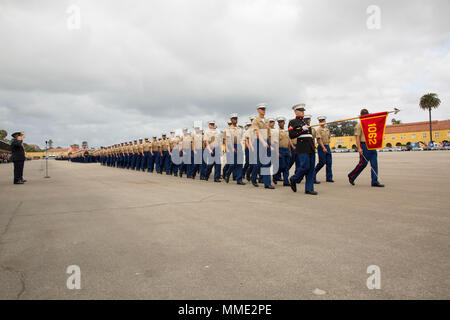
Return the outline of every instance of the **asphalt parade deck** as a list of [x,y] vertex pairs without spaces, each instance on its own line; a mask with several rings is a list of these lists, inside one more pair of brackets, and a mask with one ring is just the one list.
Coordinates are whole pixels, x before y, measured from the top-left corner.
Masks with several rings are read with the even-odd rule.
[[[324,182],[325,168],[317,175],[322,184],[316,186],[319,196],[304,195],[304,186],[299,184],[297,194],[278,183],[275,190],[224,183],[218,183],[104,167],[97,164],[84,164],[49,160],[50,179],[45,179],[44,161],[38,160],[25,163],[25,185],[12,185],[12,164],[0,164],[0,299],[121,299],[363,299],[450,299],[450,187],[450,151],[430,152],[392,152],[379,154],[380,180],[387,188],[371,188],[370,183],[370,167],[366,168],[353,187],[348,183],[346,175],[357,163],[357,153],[333,154],[334,184]],[[78,265],[81,271],[81,290],[69,290],[66,285],[69,265]],[[367,268],[372,265],[379,266],[381,275],[381,289],[369,290],[366,283],[368,277]]]

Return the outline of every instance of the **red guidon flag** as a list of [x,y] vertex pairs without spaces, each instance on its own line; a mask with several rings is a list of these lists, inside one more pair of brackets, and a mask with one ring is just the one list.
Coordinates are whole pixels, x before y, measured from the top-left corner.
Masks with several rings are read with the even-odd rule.
[[376,113],[359,116],[362,130],[365,138],[367,149],[372,150],[380,149],[382,147],[385,129],[387,114],[388,116],[388,112],[379,112],[381,113]]

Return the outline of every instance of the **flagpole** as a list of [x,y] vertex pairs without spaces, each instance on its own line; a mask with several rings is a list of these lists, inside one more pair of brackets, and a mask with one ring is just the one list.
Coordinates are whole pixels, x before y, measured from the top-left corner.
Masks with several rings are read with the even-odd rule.
[[46,174],[44,178],[50,178],[50,176],[48,174],[48,141],[46,141],[46,149],[45,156],[46,160],[45,158],[46,164]]
[[[331,121],[332,122],[327,122],[324,124],[330,124],[332,123],[343,122],[358,119],[361,117],[359,116],[355,116],[357,117],[353,117],[339,120]],[[394,109],[393,111],[389,111],[388,114],[391,113],[392,113],[396,114],[402,110],[395,108]],[[323,123],[321,123],[317,124],[308,126],[309,127],[314,127],[322,125]]]

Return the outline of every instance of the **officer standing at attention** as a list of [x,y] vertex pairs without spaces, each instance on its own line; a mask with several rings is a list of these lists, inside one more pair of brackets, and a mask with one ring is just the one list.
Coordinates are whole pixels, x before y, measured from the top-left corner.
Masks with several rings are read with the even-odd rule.
[[330,139],[330,132],[326,125],[326,116],[319,116],[318,119],[320,126],[317,130],[318,152],[318,156],[319,160],[315,168],[315,174],[314,181],[316,181],[316,175],[321,169],[326,164],[326,182],[334,182],[332,172],[332,159],[331,150],[329,145]]
[[[256,153],[257,160],[257,164],[253,167],[252,174],[251,178],[253,186],[258,187],[258,184],[256,179],[258,172],[263,181],[265,189],[275,189],[271,184],[271,175],[262,171],[270,170],[270,161],[262,165],[259,148],[264,148],[268,157],[270,157],[271,149],[270,142],[270,134],[269,123],[265,120],[266,104],[258,104],[257,106],[258,116],[253,120],[252,124],[252,128],[255,128],[256,136],[254,149]],[[266,138],[263,134],[263,132],[267,132]]]
[[14,173],[13,184],[23,184],[27,181],[23,179],[24,162],[26,161],[25,154],[23,143],[23,139],[25,138],[25,133],[21,132],[16,132],[12,134],[13,139],[11,143],[11,160],[14,165]]
[[238,120],[238,113],[234,113],[230,115],[231,125],[227,129],[225,133],[226,139],[227,163],[230,164],[228,168],[227,172],[225,172],[224,180],[228,183],[232,173],[235,172],[237,184],[240,185],[246,185],[242,180],[243,175],[242,171],[243,157],[243,152],[241,143],[242,135],[242,129],[237,126]]
[[[359,175],[367,165],[368,161],[370,162],[372,170],[371,171],[371,183],[372,187],[385,187],[378,180],[377,150],[368,150],[366,144],[364,135],[361,126],[359,121],[355,127],[355,133],[356,143],[360,157],[358,165],[348,175],[350,185],[354,185],[354,182]],[[361,109],[360,116],[369,114],[368,109]]]
[[298,183],[303,176],[306,175],[305,192],[306,194],[317,195],[317,193],[314,189],[314,172],[315,146],[313,141],[312,128],[307,126],[306,122],[303,118],[305,109],[303,104],[299,104],[292,106],[297,118],[290,120],[288,125],[289,135],[290,139],[297,138],[297,144],[295,149],[296,157],[296,167],[295,174],[289,179],[292,190],[296,193],[297,189],[296,183]]

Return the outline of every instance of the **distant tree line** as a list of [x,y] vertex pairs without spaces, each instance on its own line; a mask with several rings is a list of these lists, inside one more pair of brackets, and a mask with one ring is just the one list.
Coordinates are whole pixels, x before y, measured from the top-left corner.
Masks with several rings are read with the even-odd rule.
[[357,121],[345,121],[347,122],[343,122],[331,123],[327,124],[328,127],[332,136],[353,136],[354,134],[354,129],[357,123]]
[[[38,152],[42,151],[38,145],[23,143],[24,149],[27,152]],[[7,139],[8,134],[6,130],[0,129],[0,140],[1,140],[9,144],[11,143],[11,139]]]

